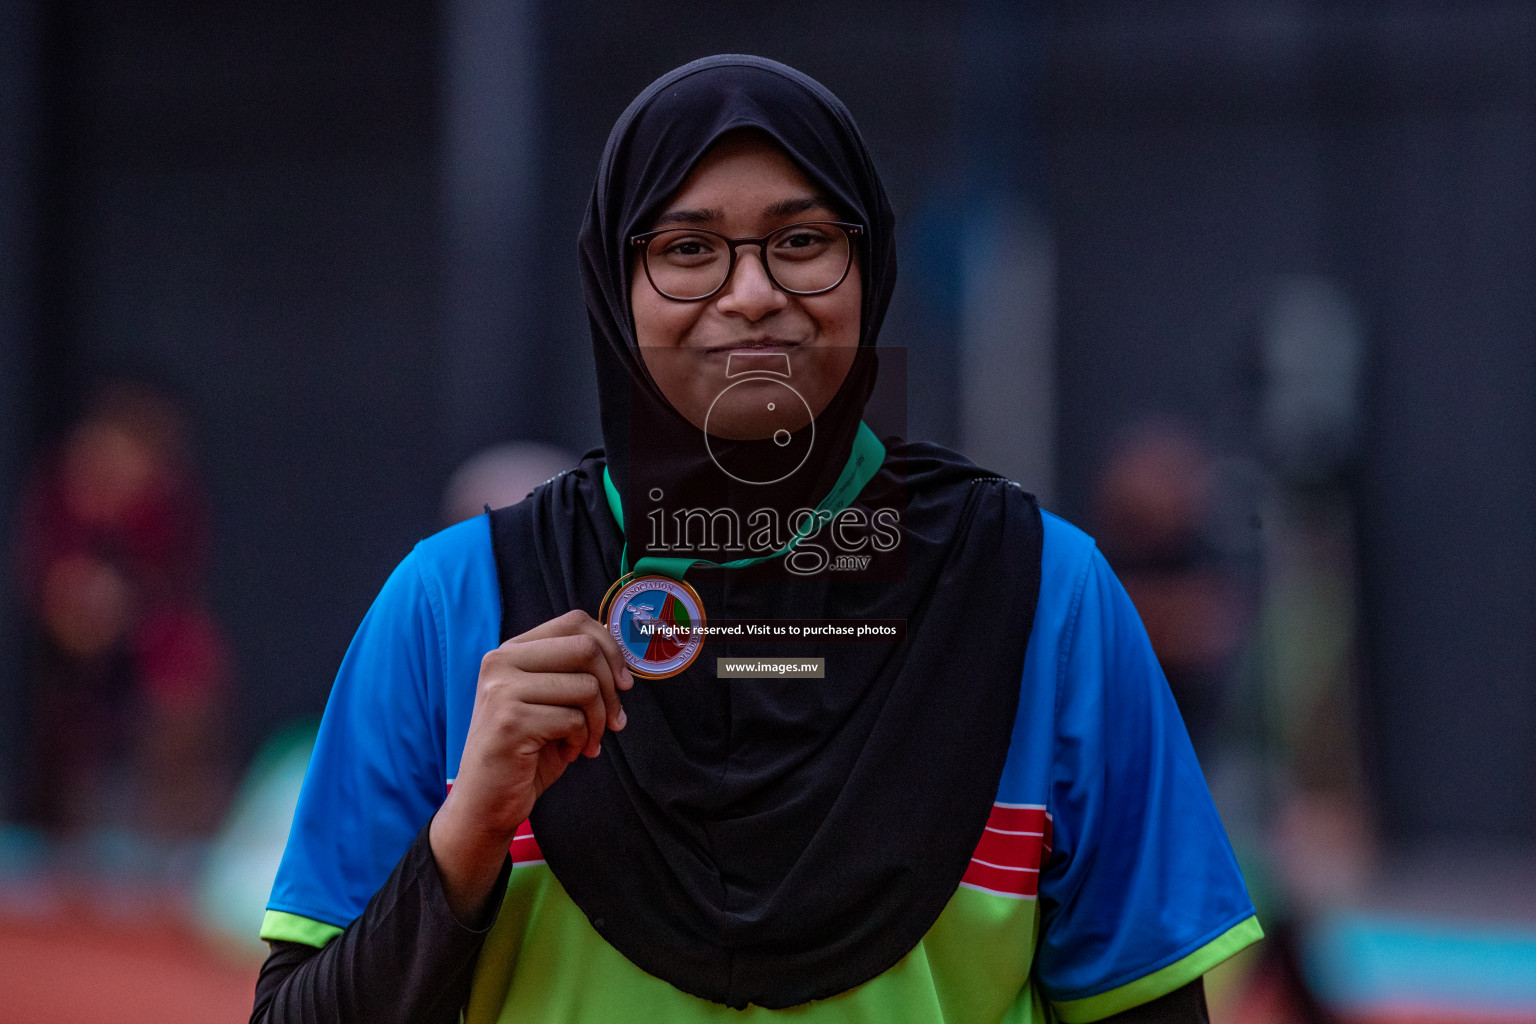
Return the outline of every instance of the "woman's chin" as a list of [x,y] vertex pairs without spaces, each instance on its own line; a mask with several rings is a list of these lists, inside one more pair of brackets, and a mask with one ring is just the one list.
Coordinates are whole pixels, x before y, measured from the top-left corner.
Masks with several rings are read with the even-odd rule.
[[707,412],[702,429],[712,437],[736,441],[774,440],[787,445],[790,436],[804,429],[812,420],[812,410],[803,398],[785,383],[775,380],[757,379],[738,383],[728,388],[713,401]]
[[765,441],[772,440],[785,444],[797,428],[789,428],[783,425],[746,417],[738,421],[716,415],[710,418],[707,433],[714,438],[733,441]]

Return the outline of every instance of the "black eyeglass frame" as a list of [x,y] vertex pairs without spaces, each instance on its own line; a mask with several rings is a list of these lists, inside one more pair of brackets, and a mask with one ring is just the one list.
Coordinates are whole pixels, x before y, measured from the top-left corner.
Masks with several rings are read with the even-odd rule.
[[[854,259],[854,239],[864,234],[864,226],[856,223],[821,220],[799,222],[781,227],[766,235],[754,238],[732,238],[708,229],[683,227],[668,227],[632,236],[629,240],[630,245],[639,249],[647,280],[658,294],[672,301],[687,302],[705,301],[717,295],[732,279],[737,259],[737,247],[743,245],[757,245],[762,253],[761,263],[770,282],[777,288],[787,294],[804,297],[824,294],[837,288],[845,281]],[[708,293],[695,297],[681,298],[668,294],[657,285],[652,276],[648,260],[648,245],[651,240],[663,234],[676,231],[693,232],[710,235],[720,239],[728,246],[729,262],[726,273],[720,283]],[[838,280],[825,288],[807,291],[792,289],[782,284],[774,275],[766,255],[768,239],[784,231],[804,226],[827,226],[839,228],[849,237],[848,260]]]

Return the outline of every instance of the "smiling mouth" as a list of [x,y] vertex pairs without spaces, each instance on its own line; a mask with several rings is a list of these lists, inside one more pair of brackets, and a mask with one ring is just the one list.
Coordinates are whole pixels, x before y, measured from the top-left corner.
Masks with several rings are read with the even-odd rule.
[[782,353],[798,347],[799,342],[773,338],[751,339],[724,343],[707,347],[707,351],[713,354],[734,353],[746,354],[761,353]]

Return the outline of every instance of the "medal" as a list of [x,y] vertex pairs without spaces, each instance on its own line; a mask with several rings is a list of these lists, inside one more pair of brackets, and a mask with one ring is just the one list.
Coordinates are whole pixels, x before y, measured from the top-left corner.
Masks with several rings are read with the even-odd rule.
[[659,575],[635,576],[631,574],[621,578],[610,590],[600,610],[600,620],[616,642],[626,664],[635,675],[655,679],[666,678],[682,672],[696,659],[703,647],[705,618],[700,598],[691,586],[681,580]]

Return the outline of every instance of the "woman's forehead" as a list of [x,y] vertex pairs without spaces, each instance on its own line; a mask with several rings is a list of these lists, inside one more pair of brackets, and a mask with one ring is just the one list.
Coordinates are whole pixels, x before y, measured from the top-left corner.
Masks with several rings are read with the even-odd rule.
[[782,147],[763,132],[737,130],[718,138],[698,159],[678,190],[660,207],[652,227],[673,223],[705,224],[731,217],[750,217],[773,220],[809,214],[836,214],[836,209],[823,190],[813,183]]

